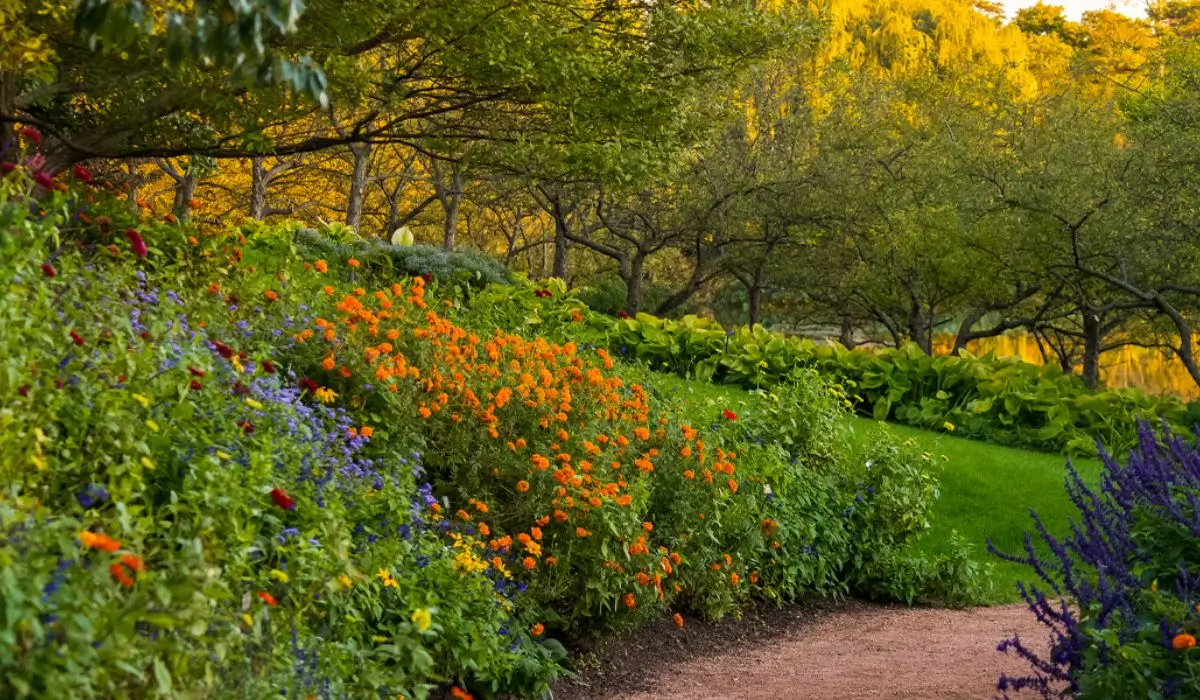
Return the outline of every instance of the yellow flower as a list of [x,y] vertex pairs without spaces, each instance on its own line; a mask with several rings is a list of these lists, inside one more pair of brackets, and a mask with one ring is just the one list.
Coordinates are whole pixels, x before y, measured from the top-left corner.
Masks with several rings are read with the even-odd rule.
[[145,408],[149,408],[151,401],[148,397],[137,393],[133,393],[133,398]]
[[245,401],[246,404],[253,409],[258,410],[263,410],[264,407],[262,403],[256,400],[248,397]]
[[418,630],[422,632],[428,630],[431,625],[431,612],[427,609],[422,608],[416,610],[412,613],[411,620]]
[[215,453],[217,457],[222,460],[227,460],[232,456],[224,451],[219,450]]
[[349,577],[343,574],[338,577],[339,582],[343,587],[348,589],[352,587],[353,581]]
[[253,626],[253,618],[248,614],[243,614],[242,619],[243,623],[248,627]]
[[145,424],[151,431],[155,432],[159,432],[159,425],[155,421],[151,419],[146,419]]
[[278,569],[273,569],[269,572],[269,576],[274,579],[283,583],[287,583],[289,579],[288,573]]
[[371,635],[371,641],[377,643],[383,643],[389,641],[388,637],[377,635]]
[[944,422],[942,427],[948,432],[952,432],[957,428],[954,424],[948,421]]
[[315,395],[317,399],[327,404],[333,402],[337,397],[337,393],[326,387],[321,387],[316,390]]
[[34,465],[40,470],[44,470],[47,466],[46,461],[39,455],[33,453],[30,458]]
[[140,461],[144,468],[148,470],[153,471],[156,466],[153,460],[149,457],[143,456]]

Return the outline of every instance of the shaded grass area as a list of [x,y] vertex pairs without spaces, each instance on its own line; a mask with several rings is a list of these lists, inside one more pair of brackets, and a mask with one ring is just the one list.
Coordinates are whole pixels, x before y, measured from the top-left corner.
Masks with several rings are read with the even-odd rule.
[[[989,601],[999,603],[1020,600],[1015,587],[1018,580],[1034,581],[1030,568],[1001,560],[987,553],[986,542],[990,539],[1002,551],[1017,553],[1023,551],[1024,533],[1034,525],[1029,512],[1035,510],[1052,533],[1063,533],[1075,512],[1064,491],[1067,457],[1005,447],[896,424],[883,424],[855,416],[848,424],[850,444],[863,446],[876,429],[886,429],[937,457],[940,496],[933,509],[932,528],[914,545],[920,551],[936,554],[948,552],[953,531],[970,541],[976,559],[991,566]],[[666,391],[679,392],[690,400],[723,402],[734,409],[751,406],[757,397],[739,388],[684,380],[665,375],[659,386]],[[1102,465],[1098,460],[1076,460],[1072,461],[1086,481],[1095,485]]]

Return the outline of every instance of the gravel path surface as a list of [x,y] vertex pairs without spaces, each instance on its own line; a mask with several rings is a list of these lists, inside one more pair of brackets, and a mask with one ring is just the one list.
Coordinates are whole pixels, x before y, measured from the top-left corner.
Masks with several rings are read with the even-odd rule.
[[[1045,645],[1049,635],[1022,604],[956,611],[850,603],[790,613],[791,623],[783,624],[777,619],[750,621],[751,631],[733,630],[733,635],[721,635],[721,625],[705,626],[710,632],[694,632],[692,638],[672,641],[665,630],[654,630],[643,638],[623,641],[620,651],[610,650],[600,655],[592,682],[584,673],[585,686],[563,687],[554,694],[557,700],[656,700],[669,697],[674,700],[792,700],[966,698],[993,698],[999,673],[1022,675],[1027,668],[1018,657],[996,652],[998,642],[1018,632],[1025,640]],[[731,643],[722,647],[711,640],[713,630],[720,636],[731,636]],[[746,621],[732,625],[746,627]]]

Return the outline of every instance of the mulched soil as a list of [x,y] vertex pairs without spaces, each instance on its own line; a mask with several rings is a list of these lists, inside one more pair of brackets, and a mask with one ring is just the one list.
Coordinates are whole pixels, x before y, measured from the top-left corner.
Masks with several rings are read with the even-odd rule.
[[996,644],[1015,633],[1044,647],[1048,635],[1023,605],[954,610],[878,605],[856,601],[822,601],[781,608],[760,604],[741,619],[709,624],[689,619],[682,630],[667,620],[651,623],[624,637],[595,644],[575,642],[578,678],[561,680],[554,689],[554,700],[651,700],[669,698],[682,700],[886,698],[899,699],[995,698],[995,683],[1001,672],[1020,676],[1027,667],[1019,659],[996,652]]

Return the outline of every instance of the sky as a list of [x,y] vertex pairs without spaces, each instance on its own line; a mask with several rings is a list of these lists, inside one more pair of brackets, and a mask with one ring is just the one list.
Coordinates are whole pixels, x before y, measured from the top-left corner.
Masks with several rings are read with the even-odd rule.
[[[1091,10],[1107,8],[1111,6],[1118,11],[1131,16],[1140,17],[1145,17],[1145,0],[1090,0],[1045,0],[1045,4],[1063,6],[1068,19],[1075,21],[1079,20],[1083,12]],[[1009,0],[1003,3],[1010,16],[1014,16],[1018,9],[1036,4],[1038,0]]]

